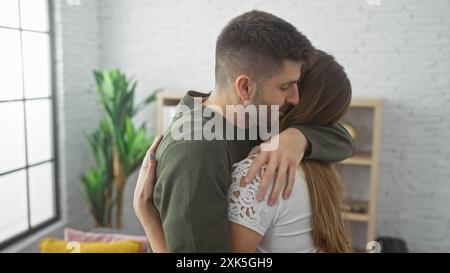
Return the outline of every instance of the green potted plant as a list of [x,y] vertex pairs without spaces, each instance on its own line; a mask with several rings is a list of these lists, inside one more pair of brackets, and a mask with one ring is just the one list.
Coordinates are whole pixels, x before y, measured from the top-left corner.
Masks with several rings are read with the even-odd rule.
[[[90,168],[81,178],[86,199],[95,227],[110,227],[121,229],[123,194],[127,179],[139,166],[150,144],[155,136],[146,137],[146,129],[144,124],[136,128],[132,121],[133,116],[149,104],[156,100],[156,94],[159,90],[155,91],[139,104],[134,105],[134,98],[137,82],[129,80],[119,69],[93,71],[97,86],[97,90],[105,116],[101,121],[97,130],[86,137],[95,159],[95,166]],[[115,214],[115,224],[113,227],[113,210]]]

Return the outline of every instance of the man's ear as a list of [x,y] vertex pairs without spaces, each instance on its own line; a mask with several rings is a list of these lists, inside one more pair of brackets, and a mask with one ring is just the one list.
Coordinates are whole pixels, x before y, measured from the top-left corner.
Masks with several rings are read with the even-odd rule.
[[256,84],[254,80],[252,78],[247,75],[243,74],[244,75],[241,75],[236,79],[235,86],[237,94],[241,101],[244,102],[251,100],[254,96],[256,91]]

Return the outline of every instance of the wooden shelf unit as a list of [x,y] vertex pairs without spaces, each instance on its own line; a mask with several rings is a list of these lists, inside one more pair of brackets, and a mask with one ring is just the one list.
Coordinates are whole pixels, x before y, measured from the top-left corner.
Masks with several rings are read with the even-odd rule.
[[[378,188],[379,166],[379,160],[382,116],[382,100],[377,98],[354,98],[351,103],[349,111],[358,108],[363,108],[372,112],[373,117],[371,127],[371,151],[357,151],[354,156],[340,163],[340,165],[351,165],[355,167],[362,167],[367,168],[370,173],[369,190],[369,200],[362,201],[365,205],[366,208],[364,212],[354,212],[344,211],[344,218],[351,222],[363,222],[367,224],[366,243],[375,240],[376,214],[377,194]],[[357,125],[355,125],[356,132],[358,130]],[[343,177],[343,182],[345,185],[345,177]]]

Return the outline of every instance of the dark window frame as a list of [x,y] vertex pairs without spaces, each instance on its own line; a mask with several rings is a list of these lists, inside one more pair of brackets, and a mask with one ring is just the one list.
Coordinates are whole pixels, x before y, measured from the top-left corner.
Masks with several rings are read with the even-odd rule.
[[[59,173],[58,124],[57,120],[58,116],[56,82],[56,61],[55,43],[54,20],[54,8],[52,0],[47,0],[49,27],[48,31],[39,31],[23,29],[21,25],[17,28],[0,26],[0,28],[19,30],[21,47],[23,47],[22,35],[23,31],[41,33],[45,33],[49,35],[50,67],[50,85],[51,91],[49,97],[29,98],[25,98],[25,86],[22,87],[23,96],[21,99],[3,100],[0,103],[6,103],[16,101],[23,102],[25,125],[25,152],[27,155],[26,122],[26,112],[25,102],[33,100],[49,99],[52,108],[51,115],[52,139],[53,137],[52,148],[52,158],[44,161],[32,164],[28,164],[28,160],[26,160],[26,166],[8,171],[0,174],[1,176],[21,170],[26,170],[27,200],[28,220],[28,229],[9,238],[4,241],[0,242],[0,250],[4,249],[44,229],[57,222],[61,219],[61,210],[59,184],[60,178]],[[31,226],[29,180],[28,168],[46,163],[53,162],[53,188],[54,208],[55,216],[33,227]],[[22,76],[24,71],[23,62],[23,49],[21,49],[22,53]],[[20,0],[18,0],[19,20],[20,21]]]

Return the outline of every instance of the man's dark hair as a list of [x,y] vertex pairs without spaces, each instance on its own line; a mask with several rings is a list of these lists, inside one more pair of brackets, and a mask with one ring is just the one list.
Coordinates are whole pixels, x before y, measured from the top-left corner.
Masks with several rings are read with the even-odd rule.
[[216,85],[222,87],[226,87],[238,76],[242,74],[247,74],[253,78],[258,83],[264,82],[264,79],[268,79],[281,69],[284,60],[303,61],[308,62],[309,58],[313,55],[314,49],[309,40],[292,25],[284,20],[269,13],[260,11],[253,10],[236,17],[229,22],[224,28],[217,39],[216,46],[216,66],[215,70],[216,80]]

